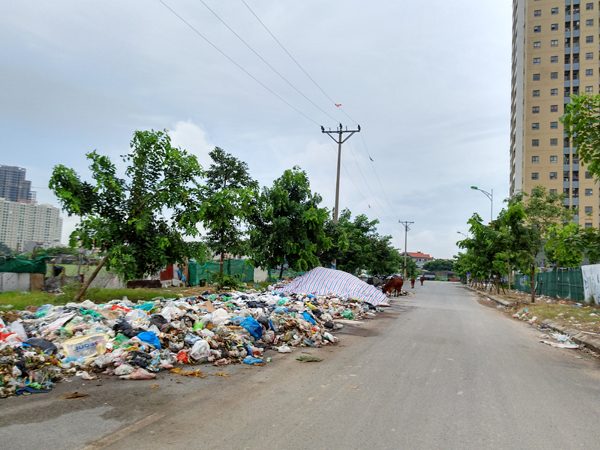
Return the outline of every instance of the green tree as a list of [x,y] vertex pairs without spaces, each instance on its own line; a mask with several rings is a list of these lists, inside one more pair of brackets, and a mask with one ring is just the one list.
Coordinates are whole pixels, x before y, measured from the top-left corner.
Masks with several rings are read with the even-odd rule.
[[218,147],[209,153],[213,161],[206,173],[206,185],[203,189],[203,199],[200,216],[204,227],[207,231],[205,242],[208,248],[215,254],[219,256],[219,272],[218,285],[223,275],[223,263],[227,252],[233,255],[245,255],[248,249],[248,245],[243,227],[247,222],[255,206],[258,188],[258,183],[250,177],[246,163],[239,160]]
[[0,256],[8,256],[12,255],[12,250],[7,245],[2,242],[0,242]]
[[[414,260],[409,256],[406,260],[407,278],[409,279],[417,276],[421,272]],[[399,263],[399,273],[404,274],[404,268],[405,258],[401,256]]]
[[327,250],[332,246],[332,240],[324,232],[324,225],[328,217],[327,208],[319,208],[322,196],[311,192],[308,175],[297,166],[290,170],[286,170],[283,175],[274,182],[272,188],[264,188],[257,202],[257,207],[252,215],[250,230],[250,254],[255,265],[274,270],[279,264],[281,268],[279,278],[283,276],[283,268],[286,261],[291,269],[297,271],[306,271],[318,266],[320,262],[317,253],[320,249]]
[[399,250],[393,247],[391,243],[392,236],[381,236],[377,234],[373,237],[374,241],[371,247],[373,253],[370,259],[369,272],[372,274],[377,274],[390,275],[398,273],[399,265],[404,262],[402,257],[401,259]]
[[45,251],[46,254],[50,256],[68,255],[72,255],[76,256],[80,254],[78,248],[70,247],[51,247],[46,250]]
[[574,148],[576,147],[579,158],[580,164],[586,164],[586,170],[600,179],[600,95],[581,94],[571,96],[571,102],[566,105],[566,114],[559,119],[565,126],[569,139],[572,139]]
[[70,245],[99,250],[105,255],[93,273],[75,296],[74,301],[78,300],[103,266],[120,275],[125,281],[143,277],[155,273],[165,265],[184,262],[186,257],[194,257],[202,253],[204,248],[200,242],[189,242],[184,239],[200,235],[196,226],[198,219],[200,186],[196,180],[204,174],[196,158],[181,149],[172,147],[167,132],[153,131],[136,131],[130,144],[131,152],[121,157],[127,165],[124,178],[118,177],[116,167],[107,156],[101,156],[95,151],[88,153],[87,157],[91,162],[90,168],[94,182],[82,181],[75,171],[62,165],[55,166],[49,185],[69,216],[75,215],[80,217],[80,221],[70,239]]
[[450,260],[445,261],[443,260],[435,260],[427,262],[423,265],[423,269],[434,272],[445,271],[453,271],[454,262]]

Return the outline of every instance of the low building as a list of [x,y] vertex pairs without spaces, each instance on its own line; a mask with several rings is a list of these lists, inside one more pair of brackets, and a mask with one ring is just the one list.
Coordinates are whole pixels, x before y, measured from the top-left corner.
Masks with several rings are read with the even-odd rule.
[[[433,260],[434,258],[427,254],[425,254],[419,251],[420,252],[409,252],[407,253],[410,258],[416,263],[419,268],[422,268],[424,264],[428,262]],[[405,257],[405,253],[401,253],[401,257]]]

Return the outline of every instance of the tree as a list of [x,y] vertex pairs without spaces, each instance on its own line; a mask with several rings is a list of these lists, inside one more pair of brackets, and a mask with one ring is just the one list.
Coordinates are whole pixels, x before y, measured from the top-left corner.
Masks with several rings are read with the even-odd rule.
[[219,272],[218,285],[223,275],[223,264],[226,252],[237,256],[245,254],[248,248],[247,242],[244,238],[243,226],[247,221],[255,206],[255,198],[257,197],[258,183],[250,177],[246,163],[239,160],[218,147],[209,153],[213,161],[206,173],[206,185],[203,189],[203,199],[200,216],[204,227],[208,232],[205,238],[205,243],[210,250],[219,256]]
[[369,268],[370,274],[378,274],[389,275],[398,273],[398,268],[403,262],[404,258],[401,257],[399,250],[393,247],[391,243],[392,236],[381,236],[377,234],[373,237],[374,241],[371,246],[373,254],[371,255]]
[[454,262],[450,260],[445,261],[443,260],[435,260],[427,262],[423,265],[423,269],[434,272],[445,271],[453,271]]
[[78,248],[68,247],[51,247],[44,251],[47,255],[51,256],[68,255],[72,255],[76,256],[80,253]]
[[543,186],[536,186],[530,196],[525,193],[519,193],[508,201],[508,207],[513,209],[514,215],[510,231],[515,235],[514,245],[515,266],[523,272],[531,275],[531,302],[535,303],[535,276],[539,265],[537,258],[540,252],[544,249],[546,236],[550,234],[551,228],[571,222],[574,216],[574,211],[563,206],[564,196],[547,192]]
[[0,242],[0,256],[8,256],[12,255],[12,250],[7,245],[2,242]]
[[324,225],[328,217],[327,208],[319,208],[322,196],[311,192],[308,175],[297,166],[290,170],[286,170],[283,175],[274,182],[272,188],[264,188],[252,217],[250,231],[250,253],[254,264],[269,269],[274,269],[280,265],[281,269],[279,279],[282,275],[285,261],[291,269],[297,271],[306,271],[318,266],[320,262],[317,253],[320,249],[327,250],[332,246],[332,240],[324,232]]
[[[416,277],[420,272],[420,271],[417,265],[411,257],[406,258],[407,278],[411,278]],[[404,273],[404,269],[405,257],[401,257],[399,263],[399,267],[400,273]]]
[[[103,266],[120,275],[125,281],[143,277],[155,273],[166,265],[184,262],[185,258],[200,255],[204,248],[200,242],[188,242],[183,238],[199,236],[196,224],[198,220],[200,186],[196,180],[204,174],[196,158],[180,148],[173,148],[166,130],[162,131],[135,131],[130,147],[133,151],[121,157],[127,165],[124,178],[118,177],[116,167],[107,156],[101,156],[95,151],[87,153],[94,183],[83,182],[75,171],[62,165],[55,166],[49,185],[69,216],[76,215],[81,219],[70,239],[70,245],[91,249],[95,248],[106,254],[93,273],[75,296],[74,301],[78,300]],[[168,211],[172,214],[170,218],[164,217]]]
[[573,140],[573,146],[577,148],[580,163],[585,164],[587,171],[596,176],[596,178],[600,178],[600,95],[581,94],[571,96],[571,102],[566,105],[566,114],[560,118],[568,134],[568,138]]

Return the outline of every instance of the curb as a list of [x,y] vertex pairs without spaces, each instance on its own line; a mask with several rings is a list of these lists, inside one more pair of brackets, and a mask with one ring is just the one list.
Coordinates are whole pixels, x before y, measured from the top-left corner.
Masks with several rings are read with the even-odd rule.
[[[558,323],[550,319],[546,319],[540,322],[553,330],[570,336],[573,341],[579,345],[583,345],[600,354],[600,337],[595,337],[575,329],[568,329],[567,327],[559,325]],[[485,296],[496,302],[506,306],[512,306],[512,303],[498,298],[468,286],[464,286],[472,291]]]

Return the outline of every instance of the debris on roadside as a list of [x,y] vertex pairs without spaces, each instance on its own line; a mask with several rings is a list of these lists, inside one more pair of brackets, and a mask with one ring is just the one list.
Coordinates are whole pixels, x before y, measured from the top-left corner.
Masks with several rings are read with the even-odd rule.
[[0,398],[14,395],[49,392],[53,385],[66,377],[79,376],[85,380],[93,380],[101,374],[118,376],[124,380],[140,380],[156,378],[156,373],[162,370],[188,377],[205,377],[200,370],[182,371],[181,366],[208,363],[218,366],[233,364],[264,365],[271,360],[264,356],[265,351],[272,350],[281,353],[291,353],[294,347],[316,348],[337,343],[339,338],[332,334],[343,327],[337,320],[361,320],[371,318],[382,309],[357,299],[331,295],[309,295],[301,293],[276,293],[272,288],[266,291],[227,292],[216,295],[208,292],[196,297],[166,299],[162,297],[135,303],[125,298],[98,305],[89,300],[62,306],[44,305],[38,308],[30,307],[23,311],[0,311]]

